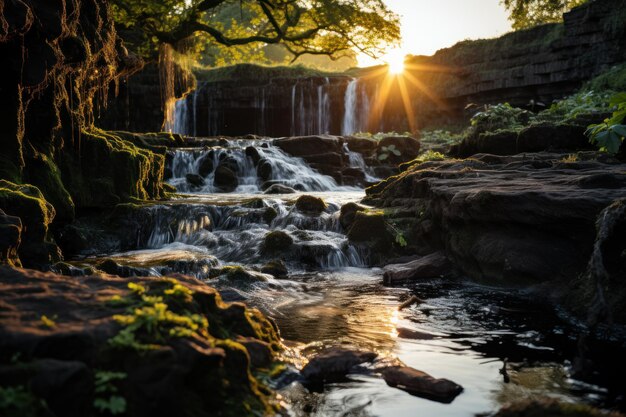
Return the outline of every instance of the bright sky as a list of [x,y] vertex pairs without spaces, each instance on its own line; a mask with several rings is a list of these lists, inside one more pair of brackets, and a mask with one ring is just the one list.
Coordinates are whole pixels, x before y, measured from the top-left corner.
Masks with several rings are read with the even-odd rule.
[[[511,25],[507,18],[507,14],[499,0],[385,0],[388,6],[401,17],[402,33],[403,39],[400,52],[394,50],[391,55],[402,56],[406,54],[421,55],[432,55],[436,50],[451,46],[459,41],[467,39],[494,38],[511,30]],[[366,56],[358,56],[359,66],[367,66],[381,64]]]

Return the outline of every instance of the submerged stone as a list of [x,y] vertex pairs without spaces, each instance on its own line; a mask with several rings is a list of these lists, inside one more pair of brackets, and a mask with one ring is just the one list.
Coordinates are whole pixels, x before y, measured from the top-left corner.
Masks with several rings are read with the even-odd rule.
[[372,361],[377,357],[377,353],[341,348],[330,348],[321,352],[308,362],[306,366],[302,369],[301,373],[305,380],[312,382],[334,382],[343,380],[357,365]]
[[300,211],[304,213],[311,214],[319,214],[327,209],[327,205],[322,198],[312,196],[308,195],[302,195],[296,200],[295,207]]
[[386,368],[382,373],[385,382],[390,386],[399,388],[415,395],[445,403],[450,403],[464,390],[461,386],[447,379],[436,379],[428,374],[410,367],[402,366]]

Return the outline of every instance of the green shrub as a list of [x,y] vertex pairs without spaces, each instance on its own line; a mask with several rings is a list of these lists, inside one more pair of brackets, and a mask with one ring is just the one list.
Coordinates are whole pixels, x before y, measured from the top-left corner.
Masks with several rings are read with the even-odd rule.
[[590,139],[590,141],[598,146],[600,150],[612,154],[616,154],[619,150],[626,136],[626,126],[624,122],[626,118],[626,91],[615,95],[609,100],[609,104],[614,110],[612,117],[599,124],[590,125],[586,133]]

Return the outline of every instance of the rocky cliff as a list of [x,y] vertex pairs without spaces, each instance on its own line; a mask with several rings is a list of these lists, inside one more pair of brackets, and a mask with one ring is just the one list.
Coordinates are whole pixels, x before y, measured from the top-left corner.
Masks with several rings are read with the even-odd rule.
[[[585,81],[626,61],[626,5],[621,0],[595,0],[564,14],[564,23],[545,25],[508,34],[496,39],[465,41],[439,51],[435,55],[410,57],[407,61],[407,74],[403,77],[388,77],[384,68],[371,68],[344,74],[317,74],[296,68],[289,71],[245,65],[199,74],[198,89],[178,104],[175,118],[169,128],[178,133],[193,135],[243,135],[251,133],[273,136],[325,134],[349,134],[360,131],[412,131],[428,125],[457,122],[466,117],[464,110],[467,105],[506,102],[518,106],[539,108],[530,103],[548,103],[577,91]],[[154,87],[147,96],[145,83],[152,80],[138,78],[130,81],[123,99],[132,105],[122,104],[129,112],[120,115],[124,128],[136,131],[161,128],[154,116],[163,114],[156,104]],[[407,87],[410,106],[402,99],[402,85]],[[140,102],[143,112],[139,113],[131,109]],[[103,126],[111,127],[110,121],[102,121]],[[407,107],[414,114],[407,116]]]

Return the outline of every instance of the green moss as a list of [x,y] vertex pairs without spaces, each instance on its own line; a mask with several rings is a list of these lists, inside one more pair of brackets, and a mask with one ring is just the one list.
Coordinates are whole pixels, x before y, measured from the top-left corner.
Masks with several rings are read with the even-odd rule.
[[23,386],[5,387],[0,386],[0,415],[6,416],[37,417],[43,415],[48,415],[47,407],[45,401],[38,398]]
[[37,153],[33,157],[26,160],[25,179],[28,182],[38,187],[47,201],[53,205],[57,214],[55,221],[61,223],[66,223],[70,222],[74,219],[75,209],[74,203],[62,180],[60,171],[52,159],[41,153]]
[[95,207],[110,206],[135,199],[145,200],[162,198],[164,194],[162,181],[165,162],[164,156],[136,146],[132,143],[112,133],[99,130],[94,130],[89,132],[83,132],[81,140],[81,148],[78,156],[67,153],[63,155],[63,161],[60,165],[64,182],[74,201],[78,207]]
[[595,91],[593,92],[611,91],[615,92],[626,91],[626,63],[614,67],[602,74],[589,81],[583,88],[584,91]]

